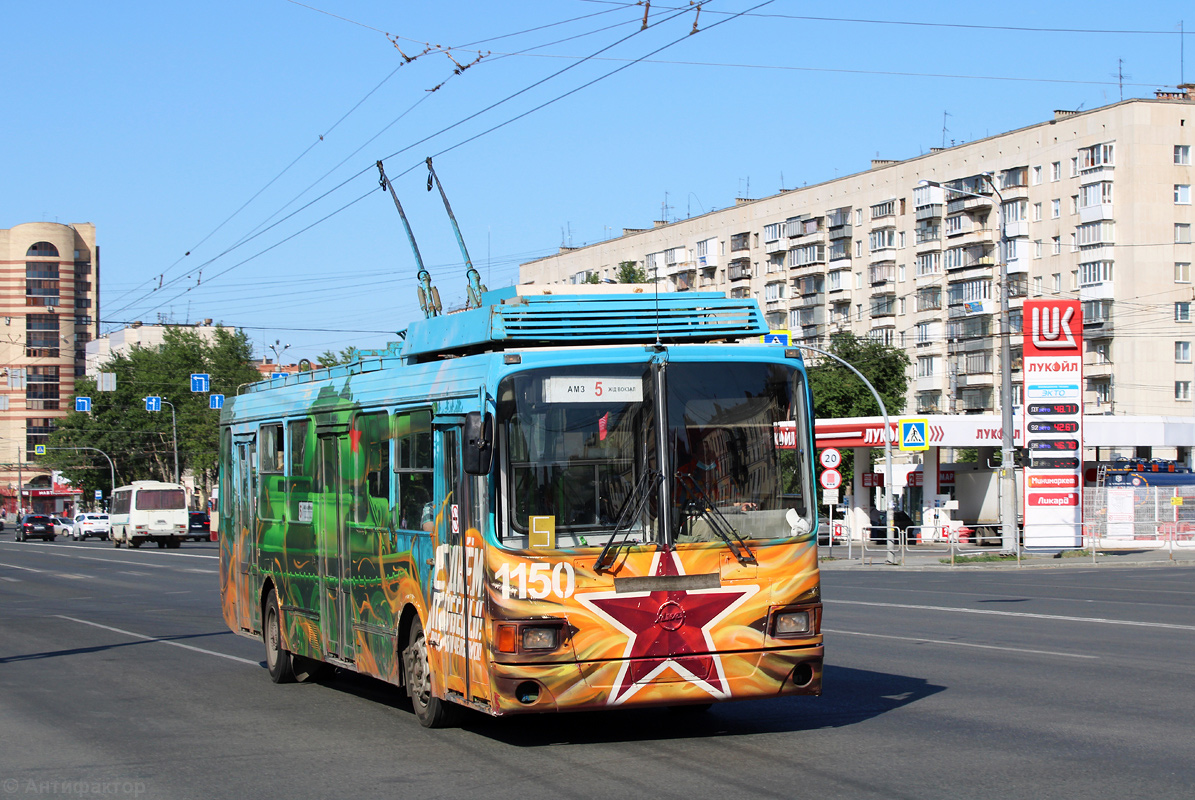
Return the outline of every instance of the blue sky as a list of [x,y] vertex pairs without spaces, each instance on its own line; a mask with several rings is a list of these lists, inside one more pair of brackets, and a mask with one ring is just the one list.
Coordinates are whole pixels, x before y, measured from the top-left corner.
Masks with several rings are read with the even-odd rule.
[[406,3],[365,0],[209,0],[203,3],[10,1],[3,5],[7,37],[0,54],[9,111],[1,131],[0,228],[38,220],[95,223],[102,255],[101,310],[106,329],[132,320],[186,322],[208,318],[245,329],[262,356],[275,341],[290,345],[285,361],[351,346],[380,347],[418,315],[414,260],[393,203],[378,187],[375,161],[383,158],[446,306],[464,303],[464,263],[438,195],[426,193],[424,157],[433,156],[474,263],[491,289],[516,282],[518,263],[663,219],[675,219],[866,169],[871,158],[908,159],[941,144],[971,140],[1048,119],[1054,109],[1095,108],[1122,96],[1136,97],[1195,78],[1195,55],[1180,61],[1180,38],[1195,46],[1195,16],[1190,5],[1058,2],[809,4],[786,0],[709,0],[698,13],[684,2],[652,3],[643,31],[644,5],[606,0]]

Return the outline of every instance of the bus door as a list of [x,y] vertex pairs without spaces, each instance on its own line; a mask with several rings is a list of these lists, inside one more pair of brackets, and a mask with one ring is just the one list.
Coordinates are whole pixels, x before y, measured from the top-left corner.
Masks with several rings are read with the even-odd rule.
[[342,423],[317,424],[318,450],[314,518],[319,558],[320,614],[324,651],[347,660],[353,660],[352,630],[349,619],[351,599],[349,595],[347,526],[344,519],[349,508],[343,469],[348,443],[348,422]]
[[489,701],[489,679],[485,661],[484,604],[484,544],[480,532],[485,521],[476,501],[475,478],[465,475],[461,466],[462,418],[437,418],[435,426],[436,471],[434,479],[435,485],[436,511],[433,529],[434,561],[432,580],[433,593],[428,640],[436,646],[441,658],[440,667],[446,688],[472,700]]
[[252,582],[251,567],[256,558],[256,471],[257,467],[256,438],[254,434],[244,434],[235,437],[233,465],[234,473],[234,497],[232,541],[232,555],[236,562],[233,569],[238,625],[245,630],[255,630],[259,622],[260,611]]

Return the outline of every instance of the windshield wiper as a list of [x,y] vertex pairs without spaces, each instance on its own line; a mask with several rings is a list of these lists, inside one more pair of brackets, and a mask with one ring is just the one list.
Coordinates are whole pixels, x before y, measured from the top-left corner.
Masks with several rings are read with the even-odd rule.
[[[661,472],[648,470],[643,472],[631,493],[621,507],[617,521],[595,564],[595,572],[603,571],[608,553],[612,555],[611,567],[619,549],[625,544],[635,520],[639,518],[652,493],[659,485],[663,477]],[[620,532],[623,533],[623,541],[616,543]]]
[[698,500],[696,504],[700,517],[704,517],[715,534],[724,541],[741,565],[758,562],[744,540],[729,522],[690,473],[677,471],[677,477],[690,486]]

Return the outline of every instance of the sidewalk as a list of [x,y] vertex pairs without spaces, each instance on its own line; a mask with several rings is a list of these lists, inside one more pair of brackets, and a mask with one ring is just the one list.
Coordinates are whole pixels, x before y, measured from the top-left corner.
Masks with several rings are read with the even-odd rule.
[[1176,548],[1172,554],[1169,549],[1121,550],[1097,551],[1094,562],[1090,551],[1070,551],[1057,558],[1054,554],[1022,553],[1019,564],[1014,556],[1005,560],[969,561],[967,557],[996,555],[999,551],[994,548],[977,553],[974,549],[956,553],[953,566],[948,552],[937,550],[930,552],[918,552],[919,547],[911,547],[903,556],[898,548],[894,554],[894,563],[887,563],[887,551],[870,549],[862,554],[857,546],[852,548],[852,558],[848,559],[846,545],[836,545],[832,548],[820,547],[819,560],[821,570],[864,569],[898,570],[903,569],[1007,569],[1030,568],[1155,567],[1195,567],[1195,548]]

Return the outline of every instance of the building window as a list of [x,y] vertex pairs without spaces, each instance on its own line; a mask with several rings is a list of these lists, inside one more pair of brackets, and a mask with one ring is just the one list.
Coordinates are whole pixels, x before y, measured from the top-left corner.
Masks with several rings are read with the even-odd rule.
[[1060,217],[1060,199],[1053,199],[1051,202],[1051,218],[1056,219]]
[[937,310],[941,308],[941,287],[937,286],[927,287],[918,290],[916,298],[917,302],[916,307],[917,311]]
[[1179,165],[1191,165],[1190,149],[1190,145],[1174,145],[1174,164]]
[[1191,264],[1188,262],[1175,262],[1174,279],[1176,283],[1191,283]]
[[1176,184],[1174,187],[1174,204],[1187,205],[1191,204],[1191,196],[1190,185],[1186,184]]
[[1051,238],[1052,246],[1052,255],[1060,255],[1061,251],[1061,240],[1059,236],[1055,236]]
[[1095,364],[1103,365],[1111,363],[1110,351],[1111,343],[1107,341],[1092,342],[1091,350],[1094,354],[1094,360]]
[[59,257],[59,252],[54,244],[44,241],[40,241],[31,245],[28,249],[26,255],[34,257]]
[[1183,301],[1174,303],[1174,318],[1176,322],[1191,322],[1190,309],[1191,303],[1188,301]]
[[938,374],[938,365],[939,357],[935,355],[929,355],[925,356],[919,356],[917,360],[917,378],[923,378],[932,377]]
[[1072,195],[1071,198],[1070,208],[1070,212],[1072,215],[1078,213],[1079,205],[1079,195]]
[[1174,230],[1174,243],[1191,243],[1191,225],[1188,223],[1175,223]]
[[933,322],[920,322],[915,325],[916,343],[920,345],[930,344],[932,341],[931,334]]
[[1175,381],[1175,397],[1176,401],[1191,401],[1191,381]]
[[1109,166],[1113,164],[1114,144],[1100,144],[1080,150],[1079,160],[1081,169],[1084,170],[1094,169],[1103,166]]
[[1175,341],[1175,361],[1178,363],[1191,363],[1191,345],[1190,341]]
[[893,216],[895,212],[895,200],[890,200],[885,202],[870,206],[871,218],[874,219],[889,216]]
[[1043,244],[1042,240],[1034,240],[1034,259],[1040,259],[1043,254]]
[[1060,180],[1061,174],[1061,161],[1056,161],[1051,163],[1050,172],[1050,178],[1051,182],[1056,182]]
[[1053,285],[1053,293],[1058,294],[1062,291],[1062,284],[1061,273],[1055,273],[1052,275]]
[[1033,204],[1033,221],[1037,222],[1042,221],[1042,216],[1043,212],[1042,207],[1042,203],[1038,202]]
[[1113,270],[1113,261],[1098,261],[1080,264],[1080,286],[1086,286],[1093,285],[1112,280]]
[[1032,170],[1032,185],[1038,185],[1042,183],[1043,177],[1043,168],[1040,166],[1034,166]]
[[1079,208],[1085,208],[1112,203],[1112,190],[1113,184],[1107,181],[1083,185],[1080,190],[1080,195]]
[[869,232],[869,247],[871,251],[895,248],[896,242],[896,232],[894,228],[884,228]]
[[1040,275],[1033,278],[1033,296],[1041,296],[1043,289],[1043,279]]
[[1090,390],[1095,394],[1097,405],[1102,405],[1111,403],[1111,385],[1109,380],[1105,379],[1092,379],[1089,383]]

